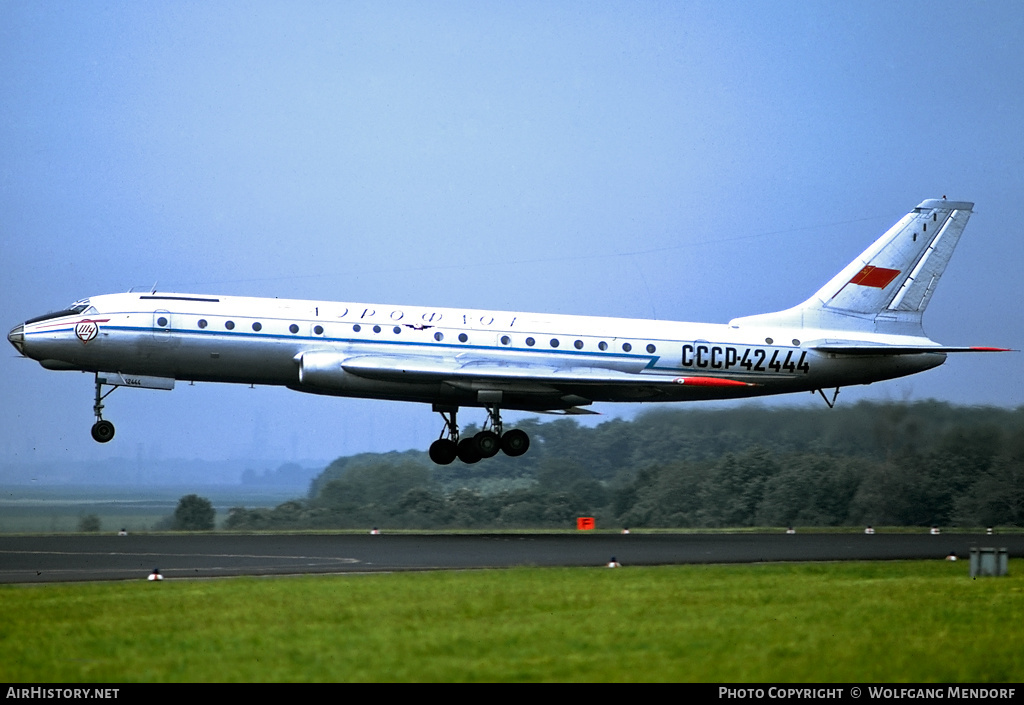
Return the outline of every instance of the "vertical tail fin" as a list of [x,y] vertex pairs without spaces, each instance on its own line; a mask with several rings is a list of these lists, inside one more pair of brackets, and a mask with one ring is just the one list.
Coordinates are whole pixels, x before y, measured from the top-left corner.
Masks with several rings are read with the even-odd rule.
[[735,319],[733,325],[782,324],[819,328],[923,335],[922,316],[972,212],[973,203],[930,199],[924,201],[905,216],[808,300],[796,307],[781,312]]

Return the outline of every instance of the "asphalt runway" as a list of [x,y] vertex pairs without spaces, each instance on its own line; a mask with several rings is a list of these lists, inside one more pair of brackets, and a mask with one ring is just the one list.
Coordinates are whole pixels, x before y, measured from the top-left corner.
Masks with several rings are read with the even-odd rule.
[[995,535],[945,533],[933,536],[923,529],[921,534],[762,533],[758,534],[604,534],[581,532],[577,534],[275,535],[235,535],[229,534],[0,536],[0,583],[90,581],[144,579],[156,567],[168,579],[276,575],[317,574],[517,567],[521,566],[602,566],[614,556],[622,566],[797,561],[943,559],[952,552],[965,562],[972,547],[1007,547],[1010,557],[1024,557],[1024,534]]

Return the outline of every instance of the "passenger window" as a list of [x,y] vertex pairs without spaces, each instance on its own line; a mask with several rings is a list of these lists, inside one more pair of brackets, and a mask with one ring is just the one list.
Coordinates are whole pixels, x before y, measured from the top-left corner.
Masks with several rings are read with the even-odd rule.
[[200,329],[204,329],[206,328],[208,324],[206,320],[204,319],[200,319],[197,324]]
[[299,326],[295,324],[291,324],[289,327],[289,331],[293,334],[297,334],[299,330]]
[[531,347],[535,345],[535,341],[533,337],[528,337],[525,341],[526,345]]
[[577,339],[574,343],[574,347],[577,349],[581,349],[585,346],[584,345],[583,341]]
[[656,346],[652,344],[648,344],[646,348],[647,352],[652,354],[656,352]]
[[623,343],[622,348],[623,352],[630,352],[632,348],[631,344],[627,342],[628,343]]
[[434,339],[439,342],[443,340],[444,339],[444,335],[440,332],[436,332],[434,335]]
[[605,351],[608,349],[608,345],[606,341],[603,341],[599,342],[598,347],[601,351]]
[[233,330],[235,326],[235,322],[228,320],[225,324],[225,328],[228,330]]
[[254,322],[252,325],[252,329],[257,332],[261,331],[263,325],[259,322]]
[[313,330],[316,335],[321,335],[324,333],[324,329],[321,325],[316,325]]
[[468,341],[468,336],[464,333],[460,333],[458,337],[459,341],[464,343]]

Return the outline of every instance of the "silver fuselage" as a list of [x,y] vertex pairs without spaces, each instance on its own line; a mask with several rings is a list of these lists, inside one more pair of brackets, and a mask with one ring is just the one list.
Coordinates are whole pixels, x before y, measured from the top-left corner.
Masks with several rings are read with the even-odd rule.
[[[630,402],[741,398],[871,383],[916,373],[943,364],[943,352],[895,355],[841,355],[817,350],[822,344],[851,341],[851,332],[797,327],[726,325],[564,315],[186,294],[128,293],[92,297],[59,314],[28,321],[10,332],[9,339],[22,353],[48,369],[116,373],[128,378],[277,385],[311,393],[465,406],[499,403],[505,409],[558,410],[599,402]],[[876,345],[936,346],[923,337],[862,333],[855,341]],[[143,380],[134,386],[155,386]]]

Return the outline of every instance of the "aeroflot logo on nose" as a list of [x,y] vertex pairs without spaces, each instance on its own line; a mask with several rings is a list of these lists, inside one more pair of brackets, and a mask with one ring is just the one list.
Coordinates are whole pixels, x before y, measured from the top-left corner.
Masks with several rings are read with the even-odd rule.
[[85,344],[96,338],[99,330],[98,321],[86,319],[76,324],[74,330],[77,337]]

